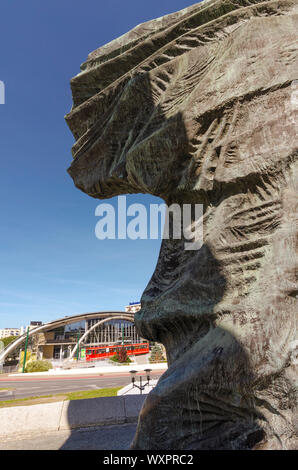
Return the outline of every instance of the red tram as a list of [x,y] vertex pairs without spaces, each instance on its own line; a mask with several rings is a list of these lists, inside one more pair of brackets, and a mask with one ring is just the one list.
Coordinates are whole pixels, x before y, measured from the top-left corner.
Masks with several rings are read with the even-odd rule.
[[90,361],[98,359],[107,358],[116,355],[118,351],[124,347],[126,350],[128,355],[137,355],[149,353],[149,343],[148,342],[144,343],[138,343],[119,345],[92,347],[86,347],[86,361]]

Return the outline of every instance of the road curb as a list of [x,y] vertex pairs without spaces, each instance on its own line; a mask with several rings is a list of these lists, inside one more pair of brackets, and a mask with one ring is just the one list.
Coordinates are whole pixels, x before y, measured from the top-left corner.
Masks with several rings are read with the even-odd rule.
[[51,369],[46,372],[22,373],[17,373],[9,374],[9,377],[50,377],[80,375],[95,375],[115,373],[123,372],[128,373],[133,369],[139,372],[143,372],[145,368],[149,368],[153,371],[161,370],[165,371],[168,367],[168,363],[156,363],[152,364],[135,364],[127,366],[115,366],[99,367],[79,369],[64,370],[60,369]]
[[144,401],[146,397],[141,395],[131,395],[127,396],[106,397],[41,404],[26,406],[9,407],[0,409],[0,439],[27,436],[30,434],[47,433],[55,431],[62,431],[94,427],[99,426],[130,423],[137,422],[138,416]]

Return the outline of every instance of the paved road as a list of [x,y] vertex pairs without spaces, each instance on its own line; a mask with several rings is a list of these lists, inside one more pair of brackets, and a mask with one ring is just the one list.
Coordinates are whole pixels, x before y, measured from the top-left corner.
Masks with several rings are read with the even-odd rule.
[[[108,374],[98,377],[98,376],[54,377],[42,377],[36,378],[32,377],[6,377],[0,378],[0,388],[12,388],[15,390],[9,391],[0,391],[0,401],[10,399],[24,398],[32,396],[40,396],[74,391],[93,390],[104,388],[119,387],[128,385],[131,382],[130,373],[117,373],[115,374]],[[155,379],[161,377],[161,372],[160,372],[150,374]]]
[[128,450],[134,436],[136,428],[136,424],[121,424],[123,425],[104,426],[87,430],[62,431],[50,433],[45,435],[38,435],[24,439],[10,440],[0,442],[0,450],[89,450]]

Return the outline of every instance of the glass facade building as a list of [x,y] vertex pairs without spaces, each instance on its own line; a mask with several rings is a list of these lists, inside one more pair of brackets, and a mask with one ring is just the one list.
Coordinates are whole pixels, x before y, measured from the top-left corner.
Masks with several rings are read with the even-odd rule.
[[123,344],[139,343],[144,341],[137,333],[134,323],[131,321],[120,319],[114,319],[106,321],[102,318],[94,318],[73,322],[47,331],[39,335],[38,346],[38,350],[39,358],[61,360],[68,358],[79,341],[80,349],[92,346],[101,346],[105,345],[109,346]]
[[[134,323],[134,312],[112,311],[86,313],[63,317],[48,323],[35,322],[29,327],[28,334],[28,348],[33,354],[34,358],[40,359],[59,360],[61,361],[70,358],[78,358],[85,359],[83,354],[87,347],[99,347],[104,346],[111,347],[123,344],[127,345],[145,342],[145,340],[138,335]],[[2,354],[3,358],[10,357],[19,356],[21,351],[24,350],[27,335],[27,331],[18,337]],[[79,344],[79,353],[77,354],[78,346]]]

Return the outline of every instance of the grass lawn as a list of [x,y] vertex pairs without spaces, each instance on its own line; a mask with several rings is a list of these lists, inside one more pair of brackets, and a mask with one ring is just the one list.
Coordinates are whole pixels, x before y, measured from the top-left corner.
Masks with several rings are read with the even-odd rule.
[[117,387],[115,388],[105,388],[97,390],[79,391],[42,396],[34,397],[30,397],[19,399],[8,400],[0,401],[0,407],[21,406],[36,404],[47,403],[58,401],[67,401],[93,398],[104,397],[117,396],[117,392],[123,387]]
[[117,392],[124,387],[117,387],[115,388],[105,388],[97,390],[83,391],[79,391],[71,392],[64,394],[67,396],[67,400],[75,400],[92,398],[103,397],[117,396]]

